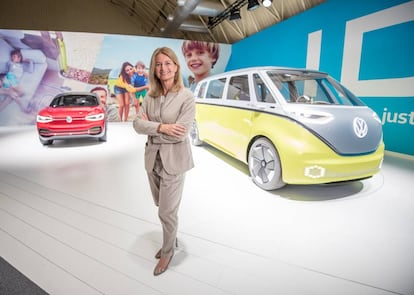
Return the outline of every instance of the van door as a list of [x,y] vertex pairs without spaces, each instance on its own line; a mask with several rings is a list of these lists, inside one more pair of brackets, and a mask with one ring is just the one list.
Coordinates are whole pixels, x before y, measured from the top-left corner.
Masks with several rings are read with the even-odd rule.
[[247,146],[250,139],[250,132],[252,125],[252,111],[250,106],[251,98],[252,97],[249,85],[249,75],[244,74],[230,77],[223,102],[225,109],[220,119],[220,124],[222,127],[223,133],[221,138],[223,147],[241,161],[245,162]]
[[[200,139],[221,148],[220,143],[221,134],[223,134],[222,128],[220,125],[220,119],[223,115],[223,109],[222,105],[224,89],[226,81],[226,78],[218,78],[204,83],[200,85],[200,90],[196,95],[196,122],[197,122]],[[204,96],[204,88],[206,88],[206,92]]]

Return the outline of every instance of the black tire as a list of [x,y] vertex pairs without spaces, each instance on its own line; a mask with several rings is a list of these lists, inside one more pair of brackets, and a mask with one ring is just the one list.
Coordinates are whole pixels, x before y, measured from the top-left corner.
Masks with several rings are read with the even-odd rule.
[[201,146],[203,143],[204,142],[200,140],[199,135],[198,129],[196,121],[194,121],[191,128],[190,133],[192,145],[197,146]]
[[107,125],[105,125],[105,129],[104,133],[100,138],[99,136],[99,141],[102,142],[106,142],[107,140]]
[[47,145],[51,145],[53,142],[53,140],[46,140],[39,138],[39,139],[43,146],[44,144],[46,146]]
[[282,173],[279,155],[275,147],[268,139],[262,137],[255,140],[253,144],[251,145],[248,156],[248,163],[250,175],[254,183],[261,188],[265,190],[272,190],[280,188],[286,185],[285,184],[282,179]]

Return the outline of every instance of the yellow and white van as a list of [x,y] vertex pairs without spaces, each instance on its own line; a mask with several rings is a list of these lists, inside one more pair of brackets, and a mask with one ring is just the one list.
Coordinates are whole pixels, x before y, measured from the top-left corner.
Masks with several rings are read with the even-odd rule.
[[377,114],[342,85],[326,73],[311,70],[274,67],[259,67],[236,70],[209,77],[199,82],[194,91],[196,103],[196,117],[191,134],[193,145],[200,145],[204,142],[247,164],[254,183],[266,190],[273,190],[288,184],[316,184],[360,180],[371,177],[380,170],[384,153],[384,144],[382,138],[382,126]]

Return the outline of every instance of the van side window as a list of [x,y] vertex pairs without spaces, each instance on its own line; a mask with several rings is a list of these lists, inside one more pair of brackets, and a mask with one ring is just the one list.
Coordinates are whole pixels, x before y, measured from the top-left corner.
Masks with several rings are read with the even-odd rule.
[[223,93],[224,87],[226,80],[226,78],[220,78],[222,79],[211,80],[208,86],[206,97],[208,99],[220,99],[223,97]]
[[253,76],[253,77],[255,88],[257,99],[258,102],[273,103],[275,103],[275,100],[273,96],[270,92],[270,91],[264,82],[261,78],[256,72]]
[[204,98],[204,95],[206,87],[207,82],[203,82],[200,86],[197,93],[195,93],[195,97],[198,98]]
[[241,76],[237,76],[231,77],[229,84],[227,95],[227,99],[232,100],[237,100],[250,101],[250,94],[248,80],[248,75],[239,75]]

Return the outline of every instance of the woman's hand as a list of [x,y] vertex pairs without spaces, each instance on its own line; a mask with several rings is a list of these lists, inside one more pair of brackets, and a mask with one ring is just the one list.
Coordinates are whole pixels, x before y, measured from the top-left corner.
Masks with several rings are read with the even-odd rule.
[[[183,125],[177,124],[163,124],[161,123],[158,128],[158,132],[161,133],[179,138],[180,137],[184,136],[186,133],[186,129]],[[149,119],[146,113],[142,113],[141,118],[141,120],[148,121],[149,121]]]
[[180,137],[184,136],[186,132],[186,128],[183,126],[179,124],[160,124],[159,131],[161,133],[176,137]]

